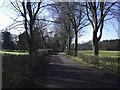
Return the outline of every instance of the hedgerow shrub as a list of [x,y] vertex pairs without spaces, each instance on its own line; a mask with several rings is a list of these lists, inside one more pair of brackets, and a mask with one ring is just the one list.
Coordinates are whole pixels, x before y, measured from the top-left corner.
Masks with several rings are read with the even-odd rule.
[[2,60],[2,87],[5,88],[12,88],[17,86],[21,81],[23,79],[27,78],[27,76],[25,76],[27,61],[28,63],[28,56],[23,56],[25,55],[21,56],[18,55],[19,56],[15,55],[3,55]]
[[[12,55],[8,54],[6,54],[2,56],[2,87],[5,88],[11,88],[20,87],[19,85],[22,81],[30,78],[30,74],[29,69],[30,71],[29,66],[30,61],[29,59],[29,55],[16,55],[10,54]],[[51,49],[43,49],[45,50],[40,50],[36,53],[38,57],[36,63],[39,64],[45,63],[45,57],[53,52]],[[38,60],[39,62],[39,63],[37,62]]]

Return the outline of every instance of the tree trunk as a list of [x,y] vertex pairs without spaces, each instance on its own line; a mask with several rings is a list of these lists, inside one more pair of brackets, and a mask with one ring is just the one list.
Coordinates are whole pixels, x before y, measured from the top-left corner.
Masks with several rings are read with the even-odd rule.
[[77,56],[78,52],[77,54],[78,49],[77,51],[78,47],[78,39],[77,32],[75,32],[75,56]]
[[98,41],[94,42],[93,43],[93,48],[94,56],[98,56],[99,52],[98,43]]
[[69,50],[71,50],[71,36],[69,32]]
[[67,45],[67,54],[69,55],[70,54],[71,44],[71,38],[70,34],[68,34]]
[[28,78],[29,79],[33,79],[33,76],[34,72],[33,74],[35,64],[34,59],[34,55],[32,47],[30,41],[29,44],[29,61],[27,67],[29,68],[26,68],[26,72],[28,72],[26,74]]
[[33,67],[36,66],[38,57],[37,53],[37,49],[35,48],[34,41],[34,37],[30,39],[29,44],[29,52],[30,62]]
[[99,48],[98,46],[99,42],[99,40],[98,40],[96,32],[93,32],[93,43],[92,47],[93,45],[94,58],[94,62],[97,63],[98,61]]
[[29,49],[29,51],[30,63],[34,68],[35,64],[35,60],[34,57],[35,59],[34,52],[36,51],[34,51],[32,43],[31,42]]

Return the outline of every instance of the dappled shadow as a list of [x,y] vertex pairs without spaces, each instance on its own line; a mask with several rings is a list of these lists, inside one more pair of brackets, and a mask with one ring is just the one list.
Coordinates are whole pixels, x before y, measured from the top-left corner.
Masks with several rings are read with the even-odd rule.
[[94,70],[94,69],[83,67],[84,66],[79,67],[71,66],[68,64],[63,62],[63,61],[60,57],[58,53],[56,53],[46,58],[49,62],[49,63],[42,65],[37,67],[34,74],[35,80],[34,78],[34,83],[38,85],[37,87],[42,87],[40,86],[47,88],[53,87],[54,88],[94,88],[109,87],[107,88],[114,87],[112,88],[118,87],[118,78],[113,75],[99,71]]

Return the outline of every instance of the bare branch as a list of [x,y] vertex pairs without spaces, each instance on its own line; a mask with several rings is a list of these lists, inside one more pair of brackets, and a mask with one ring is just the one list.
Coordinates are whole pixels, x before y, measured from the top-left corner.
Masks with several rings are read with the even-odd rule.
[[88,4],[86,2],[86,8],[87,16],[89,20],[92,25],[93,29],[94,27],[94,25],[91,19],[90,18],[88,10]]

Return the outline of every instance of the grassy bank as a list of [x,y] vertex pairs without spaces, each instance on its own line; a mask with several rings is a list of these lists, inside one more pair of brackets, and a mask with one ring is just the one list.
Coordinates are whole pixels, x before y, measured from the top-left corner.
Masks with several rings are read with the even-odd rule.
[[95,56],[94,58],[92,50],[82,50],[84,51],[79,51],[78,54],[77,58],[76,56],[75,58],[74,53],[72,50],[69,56],[68,54],[67,57],[72,58],[74,60],[79,62],[83,64],[87,64],[89,66],[95,67],[99,69],[101,69],[112,72],[116,74],[118,74],[118,72],[120,72],[119,68],[120,64],[120,59],[119,52],[117,51],[100,51],[98,59],[98,61],[96,64]]

